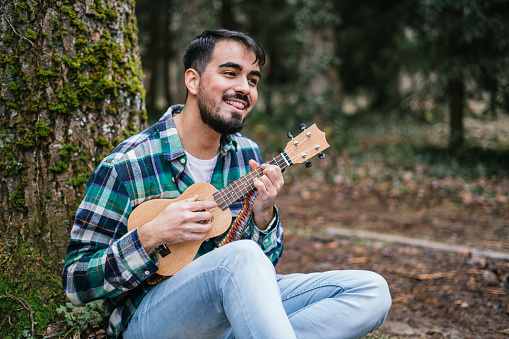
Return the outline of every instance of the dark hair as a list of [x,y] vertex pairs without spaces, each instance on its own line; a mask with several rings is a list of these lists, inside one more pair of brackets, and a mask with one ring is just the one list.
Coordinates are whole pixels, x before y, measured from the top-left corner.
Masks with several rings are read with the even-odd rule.
[[263,50],[253,38],[242,32],[226,30],[227,29],[218,29],[214,30],[207,30],[195,38],[188,46],[185,52],[183,59],[185,70],[192,68],[196,70],[201,75],[210,61],[216,42],[224,40],[236,41],[242,44],[247,48],[254,53],[256,57],[255,61],[261,68],[265,63],[265,54]]

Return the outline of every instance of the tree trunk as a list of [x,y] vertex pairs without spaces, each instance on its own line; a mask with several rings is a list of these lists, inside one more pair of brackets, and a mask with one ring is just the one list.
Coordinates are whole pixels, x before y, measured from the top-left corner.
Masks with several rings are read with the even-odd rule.
[[450,151],[454,152],[458,150],[463,146],[464,140],[464,131],[463,124],[465,95],[464,82],[460,79],[449,79],[449,96],[450,124],[449,146],[448,147]]
[[155,7],[150,8],[149,19],[149,25],[150,39],[148,47],[147,67],[150,71],[149,81],[146,104],[149,114],[158,116],[156,102],[160,91],[158,87],[160,83],[160,58],[161,32],[161,28],[160,21],[161,17],[160,8],[153,6]]
[[145,125],[144,94],[140,59],[138,54],[137,27],[134,11],[134,2],[118,0],[52,1],[28,1],[0,0],[0,79],[2,79],[0,91],[0,205],[0,225],[1,253],[10,255],[22,244],[45,253],[56,253],[63,258],[75,212],[83,196],[86,180],[100,160],[121,140],[134,133]]
[[233,5],[232,0],[222,0],[221,3],[221,9],[219,14],[219,18],[222,29],[223,28],[231,30],[237,30],[239,29],[238,24],[236,21],[235,16],[233,10]]
[[163,47],[163,58],[162,62],[163,66],[163,74],[164,80],[163,85],[164,89],[164,93],[166,101],[166,106],[173,105],[172,95],[171,94],[172,90],[171,86],[171,73],[170,68],[171,62],[174,58],[174,54],[172,44],[173,40],[172,31],[171,33],[172,15],[171,10],[172,4],[172,0],[167,0],[164,5],[163,10],[164,19],[162,49]]

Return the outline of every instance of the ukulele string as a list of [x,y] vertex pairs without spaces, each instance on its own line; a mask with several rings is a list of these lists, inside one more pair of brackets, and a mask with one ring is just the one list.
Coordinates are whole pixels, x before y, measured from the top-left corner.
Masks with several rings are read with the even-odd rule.
[[[292,154],[295,150],[295,149],[299,148],[309,140],[311,136],[307,136],[301,143],[294,144],[286,153],[292,163],[293,163],[300,158],[306,158],[306,153],[317,147],[311,147],[304,152],[293,156]],[[238,199],[235,191],[232,191],[231,187],[227,186],[226,189],[225,194],[220,197],[223,200],[217,203],[220,203],[226,202],[229,206]],[[252,180],[255,176],[260,176],[261,172],[261,166],[255,170],[247,174],[249,176],[253,178],[246,178],[245,182],[248,182],[247,187],[250,192],[254,187]],[[276,156],[268,163],[274,164],[281,168],[286,162],[281,156],[279,161]],[[215,191],[213,194],[206,195],[202,201],[215,201],[214,196]],[[218,206],[218,210],[211,214],[211,220],[214,216],[222,211]],[[245,185],[243,180],[241,183],[242,188],[246,188],[246,183]],[[235,185],[239,185],[238,181]]]
[[[286,161],[282,158],[279,160],[275,157],[267,163],[273,163],[280,167],[284,165]],[[215,201],[214,196],[215,191],[213,194],[209,194],[205,196],[201,201]],[[222,202],[227,202],[229,207],[234,201],[231,201],[230,196],[222,195]],[[302,153],[294,156],[289,160],[293,163],[301,157],[302,157]],[[259,170],[255,170],[245,175],[254,177],[258,174]],[[219,207],[217,207],[211,210],[218,208],[216,211],[211,214],[211,219],[216,215],[222,211]],[[229,190],[227,185],[227,189],[226,193],[230,193],[235,195],[235,201],[240,197],[236,197],[235,191],[232,191],[230,187]],[[248,179],[247,179],[249,191],[253,188],[253,183]],[[295,148],[299,147],[299,144],[290,149],[287,154],[291,153]],[[312,147],[308,149],[303,153],[309,152],[316,147]],[[300,144],[301,147],[307,139]],[[245,188],[246,184],[240,185]]]
[[[306,141],[310,140],[310,136],[307,135],[305,139],[300,143],[294,144],[286,153],[290,159],[293,164],[297,159],[301,157],[306,158],[306,152],[308,152],[314,148],[316,149],[316,146],[310,148],[304,152],[294,156],[290,155],[295,151],[295,149],[303,146]],[[239,198],[236,194],[237,193],[227,186],[226,189],[228,190],[224,193],[229,193],[234,195],[233,201],[230,196],[226,195],[221,196],[222,200],[221,202],[225,202],[229,205],[235,201]],[[271,164],[274,163],[281,168],[286,162],[281,156],[279,162],[276,156],[275,158],[268,162]],[[249,182],[248,187],[248,191],[253,190],[253,185],[249,179],[253,178],[249,178],[245,180]],[[251,177],[259,175],[259,170],[256,170],[249,173]],[[206,198],[206,201],[210,199],[214,200],[213,196]],[[242,185],[244,189],[246,185]]]
[[[301,142],[300,143],[297,141],[294,142],[293,147],[291,147],[287,152],[287,156],[288,154],[290,158],[290,153],[294,152],[296,148],[298,148],[302,146],[305,142],[310,140],[310,136],[306,136],[306,139],[305,139]],[[312,149],[313,149],[313,147],[309,149],[306,152]],[[299,156],[300,155],[297,155],[297,159]],[[294,143],[297,142],[297,144]]]

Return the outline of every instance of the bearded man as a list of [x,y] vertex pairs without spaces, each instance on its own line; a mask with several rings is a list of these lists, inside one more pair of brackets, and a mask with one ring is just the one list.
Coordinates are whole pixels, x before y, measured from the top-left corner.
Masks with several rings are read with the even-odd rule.
[[[258,98],[258,85],[266,56],[259,45],[245,33],[222,30],[207,30],[190,43],[184,55],[185,83],[188,92],[185,104],[172,106],[155,125],[121,143],[98,166],[87,183],[86,195],[78,209],[73,227],[63,274],[63,285],[69,299],[77,306],[104,297],[107,301],[109,314],[108,333],[122,338],[306,338],[359,338],[381,325],[392,303],[386,281],[375,272],[342,270],[319,273],[280,275],[274,269],[281,255],[283,246],[283,228],[274,202],[284,183],[281,169],[275,165],[263,164],[258,147],[254,142],[238,133]],[[207,232],[211,229],[211,210],[217,206],[216,202],[195,196],[172,203],[151,220],[132,230],[128,230],[127,221],[134,209],[143,202],[156,198],[177,198],[196,182],[207,182],[220,189],[260,166],[263,174],[254,180],[255,193],[241,198],[229,207],[232,215],[231,228],[240,229],[239,240],[223,245],[225,234],[205,240]],[[203,241],[194,260],[171,277],[162,277],[157,274],[160,259],[158,253],[164,254],[166,245],[179,244],[188,241]]]

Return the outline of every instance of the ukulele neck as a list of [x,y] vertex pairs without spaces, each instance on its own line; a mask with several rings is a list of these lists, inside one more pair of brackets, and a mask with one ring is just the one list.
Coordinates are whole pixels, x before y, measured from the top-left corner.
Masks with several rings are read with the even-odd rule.
[[[262,166],[259,167],[236,180],[224,188],[218,191],[213,194],[214,201],[218,204],[218,207],[224,210],[241,198],[241,197],[255,189],[253,182],[255,178],[260,178],[263,174]],[[287,167],[293,165],[287,154],[284,151],[267,163],[271,165],[277,165],[282,171]]]

